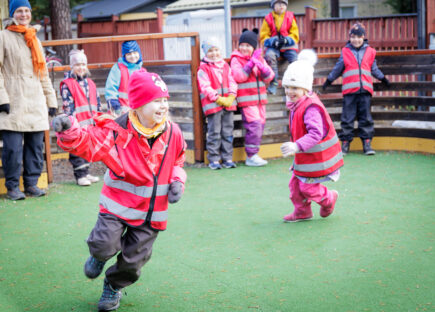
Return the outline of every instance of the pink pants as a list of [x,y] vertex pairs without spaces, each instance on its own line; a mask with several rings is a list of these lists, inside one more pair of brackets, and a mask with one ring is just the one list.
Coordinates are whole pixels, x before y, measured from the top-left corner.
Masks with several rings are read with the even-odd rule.
[[319,183],[311,184],[305,183],[300,180],[293,174],[290,180],[289,184],[290,194],[290,198],[295,208],[294,212],[297,217],[303,218],[312,217],[311,200],[317,203],[321,206],[329,206],[333,199],[333,193],[327,189],[327,187]]

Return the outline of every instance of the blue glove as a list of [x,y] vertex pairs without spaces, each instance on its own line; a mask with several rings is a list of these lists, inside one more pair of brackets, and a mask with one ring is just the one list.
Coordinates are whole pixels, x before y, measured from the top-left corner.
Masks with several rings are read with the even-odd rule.
[[288,37],[285,37],[285,44],[286,46],[290,46],[294,45],[295,41],[294,43],[293,37],[292,39],[289,35]]
[[264,45],[265,47],[269,47],[270,48],[274,46],[275,41],[279,40],[278,39],[277,36],[276,36],[269,38],[264,41]]
[[118,99],[110,99],[108,100],[107,101],[107,102],[109,106],[109,108],[110,108],[115,111],[120,109],[121,107],[121,106]]

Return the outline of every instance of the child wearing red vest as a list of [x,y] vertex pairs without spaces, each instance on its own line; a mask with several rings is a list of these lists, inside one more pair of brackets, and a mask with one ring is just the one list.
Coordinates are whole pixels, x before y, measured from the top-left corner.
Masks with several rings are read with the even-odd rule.
[[[60,84],[60,88],[63,104],[63,110],[66,115],[70,116],[74,116],[82,127],[95,124],[92,117],[100,110],[100,99],[98,91],[94,82],[89,77],[90,74],[87,67],[87,58],[83,50],[74,50],[69,52],[71,71],[65,73],[65,78]],[[90,163],[84,159],[73,154],[69,154],[69,161],[72,165],[75,178],[78,185],[83,186],[88,186],[99,181],[99,178],[89,174]]]
[[141,69],[143,65],[141,49],[136,41],[132,40],[130,41],[126,41],[122,43],[122,55],[112,67],[107,78],[105,88],[105,97],[109,109],[116,117],[128,111],[129,107],[127,92],[127,88],[130,75],[137,70]]
[[139,70],[132,74],[128,87],[128,97],[131,110],[114,120],[110,118],[95,118],[96,125],[82,128],[71,116],[61,115],[53,119],[52,125],[58,136],[58,145],[65,150],[91,161],[103,161],[108,167],[99,201],[99,214],[96,224],[87,241],[91,255],[85,263],[84,272],[87,277],[93,279],[100,275],[107,260],[117,255],[117,261],[106,270],[102,295],[98,304],[98,310],[114,310],[118,308],[122,297],[121,290],[139,280],[142,266],[150,259],[154,242],[159,232],[166,229],[168,214],[168,203],[176,203],[183,194],[186,174],[183,168],[186,144],[179,126],[168,119],[168,90],[166,85],[157,74]]
[[[234,111],[238,108],[235,99],[237,92],[237,84],[232,76],[230,67],[222,57],[219,43],[217,37],[212,37],[202,43],[202,48],[205,56],[202,60],[198,72],[198,83],[203,111],[207,119],[207,134],[206,147],[208,152],[207,157],[209,161],[209,168],[215,170],[223,168],[235,168],[236,166],[232,160],[233,154],[233,130],[234,126],[233,117]],[[219,163],[222,158],[222,165]]]
[[362,24],[356,23],[349,31],[350,40],[342,50],[340,57],[323,85],[323,91],[335,80],[342,74],[343,80],[342,86],[343,100],[343,105],[341,119],[341,132],[339,136],[342,143],[342,150],[344,155],[348,153],[350,148],[350,142],[353,140],[354,122],[356,118],[358,121],[358,132],[363,144],[363,150],[366,155],[374,155],[375,153],[371,146],[371,142],[374,135],[374,122],[371,115],[371,98],[373,94],[373,86],[372,75],[388,87],[390,83],[383,73],[378,69],[375,58],[377,52],[369,46],[367,39],[365,39],[365,29]]
[[231,56],[231,66],[233,77],[238,84],[237,97],[237,103],[242,115],[243,125],[246,131],[245,138],[245,149],[247,156],[245,163],[248,166],[263,166],[267,164],[267,161],[261,158],[258,154],[266,120],[266,112],[267,96],[266,85],[274,78],[274,73],[266,62],[261,56],[261,49],[255,50],[257,46],[257,32],[244,29],[240,37],[238,49],[234,51]]
[[284,222],[294,222],[308,220],[313,217],[311,202],[314,201],[320,205],[320,216],[326,218],[333,212],[338,196],[338,192],[334,190],[328,190],[321,182],[338,180],[340,174],[339,169],[343,164],[343,159],[340,144],[331,119],[326,109],[316,94],[312,90],[314,67],[317,57],[313,50],[304,50],[298,55],[298,60],[289,65],[282,80],[287,100],[286,105],[290,111],[289,126],[291,136],[290,141],[283,144],[281,150],[284,157],[295,155],[294,162],[292,167],[293,173],[289,185],[291,201],[295,207],[293,213],[284,216]]
[[278,83],[278,59],[281,55],[290,63],[296,60],[297,56],[299,37],[299,32],[295,17],[293,12],[287,11],[288,1],[286,0],[272,0],[271,3],[272,12],[267,15],[263,21],[260,31],[260,41],[265,49],[265,58],[275,73],[275,77],[267,89],[270,94],[276,94]]

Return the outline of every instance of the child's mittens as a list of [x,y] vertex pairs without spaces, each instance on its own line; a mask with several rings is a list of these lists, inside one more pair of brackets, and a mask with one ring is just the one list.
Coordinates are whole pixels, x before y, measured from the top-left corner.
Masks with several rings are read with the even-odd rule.
[[60,115],[55,117],[54,117],[52,121],[52,129],[56,132],[63,132],[71,128],[72,124],[71,120],[70,119],[67,115],[63,114]]
[[281,152],[283,156],[284,157],[288,157],[293,155],[298,152],[299,152],[299,148],[297,144],[293,142],[286,142],[281,145]]
[[327,78],[322,86],[322,90],[325,91],[328,86],[331,85],[332,81],[331,81],[328,79]]
[[183,183],[179,181],[175,181],[170,184],[168,194],[168,200],[171,204],[175,203],[179,201],[183,193]]
[[230,95],[226,97],[221,97],[220,95],[216,101],[217,104],[224,107],[231,107],[231,106],[235,99],[235,95],[231,94]]
[[251,58],[257,60],[261,60],[262,56],[262,50],[260,49],[256,49],[253,53]]
[[278,40],[278,37],[276,36],[269,38],[264,41],[264,45],[265,47],[269,47],[269,48],[274,46],[274,42]]
[[295,42],[294,42],[293,38],[289,37],[291,36],[286,36],[288,37],[285,37],[285,44],[286,46],[290,46],[294,45]]
[[250,74],[252,70],[255,65],[255,64],[252,58],[244,65],[243,70],[244,72],[249,75]]
[[121,107],[120,103],[118,99],[111,99],[107,100],[107,102],[109,106],[109,108],[113,110],[114,111],[116,111],[120,109]]
[[389,80],[385,77],[381,79],[381,82],[388,88],[392,87],[391,86],[391,84]]

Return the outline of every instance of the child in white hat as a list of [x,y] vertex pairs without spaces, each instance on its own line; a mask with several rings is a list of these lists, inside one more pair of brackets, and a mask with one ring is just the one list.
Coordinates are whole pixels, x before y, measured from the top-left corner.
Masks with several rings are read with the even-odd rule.
[[330,190],[320,183],[331,180],[336,182],[339,177],[339,168],[344,164],[340,144],[332,121],[325,107],[316,94],[312,90],[314,66],[318,58],[313,50],[303,50],[296,61],[289,65],[284,75],[282,83],[284,87],[287,100],[286,105],[290,111],[289,128],[291,136],[290,141],[282,144],[281,149],[284,158],[295,154],[294,162],[291,168],[293,172],[289,185],[290,193],[290,198],[295,208],[293,213],[284,216],[284,222],[294,222],[308,220],[313,217],[311,206],[312,200],[320,205],[320,216],[326,218],[333,212],[338,196],[338,191]]
[[231,68],[222,57],[219,40],[215,37],[211,37],[203,42],[202,47],[205,56],[201,61],[197,77],[203,112],[207,119],[207,136],[206,147],[208,152],[207,157],[209,161],[209,168],[213,170],[224,168],[235,168],[236,166],[232,159],[233,155],[233,130],[234,126],[233,117],[234,112],[237,108],[237,103],[235,100],[237,92],[237,84],[232,75]]
[[[64,79],[60,84],[60,88],[63,104],[63,110],[66,115],[70,116],[74,116],[82,127],[94,124],[93,118],[100,110],[100,97],[95,84],[89,77],[90,74],[87,65],[87,58],[83,50],[72,49],[69,54],[71,70],[65,73]],[[88,186],[99,181],[98,177],[89,174],[90,163],[84,159],[75,155],[69,154],[69,162],[71,163],[76,181],[79,186]]]

